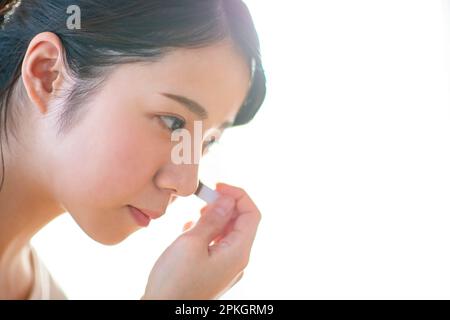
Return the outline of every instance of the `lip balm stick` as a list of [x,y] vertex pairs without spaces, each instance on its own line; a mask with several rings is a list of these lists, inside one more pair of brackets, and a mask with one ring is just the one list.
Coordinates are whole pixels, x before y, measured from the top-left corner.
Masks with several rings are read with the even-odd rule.
[[200,181],[199,180],[199,185],[195,193],[199,198],[203,200],[209,204],[215,201],[219,196],[219,194],[214,190],[210,188],[205,185]]

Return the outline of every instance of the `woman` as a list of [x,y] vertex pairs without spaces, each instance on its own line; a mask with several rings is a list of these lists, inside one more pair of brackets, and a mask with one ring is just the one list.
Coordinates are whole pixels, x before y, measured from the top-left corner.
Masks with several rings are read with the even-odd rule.
[[[195,193],[198,183],[198,163],[175,163],[172,158],[174,144],[170,135],[180,129],[193,134],[195,121],[201,121],[202,137],[209,137],[211,132],[247,123],[254,117],[265,97],[265,80],[259,53],[258,38],[246,6],[239,0],[143,0],[137,1],[87,0],[44,0],[0,1],[0,93],[2,177],[0,188],[0,299],[64,299],[64,294],[48,273],[30,244],[32,236],[58,215],[67,211],[92,239],[104,244],[116,244],[163,214],[176,196],[187,196]],[[215,299],[239,279],[247,263],[260,218],[258,209],[244,190],[221,182],[217,187],[219,199],[203,208],[198,222],[181,234],[159,259],[151,271],[143,299]],[[193,148],[203,154],[214,139],[202,138]]]

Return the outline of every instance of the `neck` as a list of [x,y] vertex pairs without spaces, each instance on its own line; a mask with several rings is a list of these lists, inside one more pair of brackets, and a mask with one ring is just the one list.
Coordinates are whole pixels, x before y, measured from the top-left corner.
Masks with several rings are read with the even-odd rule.
[[27,163],[22,160],[27,158],[22,156],[13,157],[5,152],[5,148],[3,148],[5,156],[5,177],[3,187],[0,192],[0,255],[12,245],[17,246],[23,246],[27,244],[35,234],[53,219],[60,214],[65,210],[53,200],[45,185],[44,178],[39,175],[35,163]]
[[[33,157],[17,154],[13,156],[9,150],[3,146],[4,161],[5,167],[3,187],[0,191],[0,296],[8,296],[22,295],[28,291],[32,277],[29,250],[29,244],[32,237],[54,218],[65,211],[58,203],[53,200],[47,188],[45,179],[37,168],[37,161]],[[30,159],[34,159],[35,163],[26,163]]]

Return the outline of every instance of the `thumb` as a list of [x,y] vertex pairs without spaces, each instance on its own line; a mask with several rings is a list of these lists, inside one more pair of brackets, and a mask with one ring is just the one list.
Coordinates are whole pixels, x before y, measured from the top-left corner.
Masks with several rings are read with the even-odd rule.
[[214,240],[218,236],[223,232],[232,215],[233,209],[235,205],[235,201],[232,197],[228,196],[221,196],[212,204],[207,206],[195,226],[188,231],[191,235],[195,235],[205,240],[208,244]]

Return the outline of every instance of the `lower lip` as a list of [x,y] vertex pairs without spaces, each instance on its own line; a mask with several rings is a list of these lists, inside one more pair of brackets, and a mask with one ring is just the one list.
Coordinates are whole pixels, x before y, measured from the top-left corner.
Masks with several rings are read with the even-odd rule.
[[138,225],[143,227],[147,227],[149,224],[151,220],[150,218],[141,212],[137,209],[131,206],[128,206],[131,214]]

